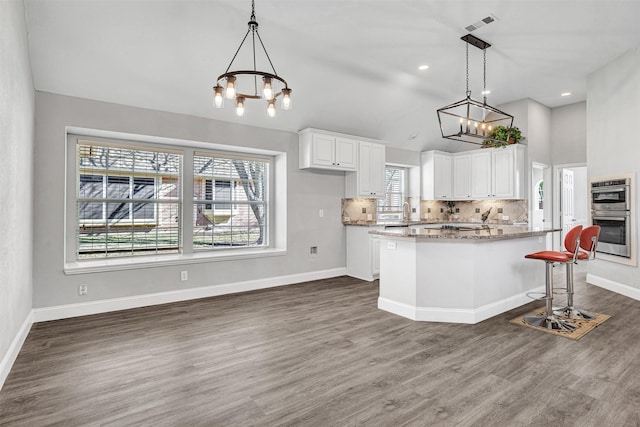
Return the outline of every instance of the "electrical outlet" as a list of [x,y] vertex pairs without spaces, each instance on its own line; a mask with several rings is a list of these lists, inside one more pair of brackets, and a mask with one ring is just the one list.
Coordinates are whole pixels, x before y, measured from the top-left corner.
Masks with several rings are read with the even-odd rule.
[[316,246],[311,246],[310,245],[309,256],[313,257],[317,257],[318,255],[318,247]]
[[321,209],[319,211],[319,217],[322,217],[320,218],[324,217],[324,211],[325,210]]
[[427,213],[431,213],[431,208],[427,208]]
[[180,280],[183,281],[187,281],[188,279],[188,271],[185,270],[180,272]]
[[366,212],[366,208],[363,207],[361,211],[364,215]]
[[352,219],[348,216],[345,216],[344,218],[344,222],[350,222],[351,220]]
[[416,213],[417,211],[417,209],[416,208],[412,208],[412,213]]
[[455,213],[459,213],[460,211],[460,209],[459,208],[455,208]]
[[503,208],[498,208],[497,211],[499,213],[503,213]]
[[502,220],[507,221],[511,218],[507,215],[502,215]]
[[367,214],[367,221],[372,221],[373,219],[373,214]]
[[392,250],[396,250],[397,246],[396,242],[390,241],[388,242],[387,243],[387,249]]
[[480,213],[480,208],[475,208],[475,213]]
[[78,294],[79,296],[83,296],[87,295],[88,291],[88,285],[79,285],[78,290]]

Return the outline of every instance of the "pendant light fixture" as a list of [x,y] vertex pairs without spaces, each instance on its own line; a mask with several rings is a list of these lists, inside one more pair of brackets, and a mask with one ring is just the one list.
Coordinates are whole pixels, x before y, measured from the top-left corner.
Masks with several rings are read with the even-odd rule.
[[[255,16],[255,0],[251,0],[252,9],[247,31],[225,72],[218,76],[216,86],[213,87],[214,104],[215,108],[222,108],[224,104],[224,98],[235,99],[236,112],[239,117],[245,114],[245,101],[251,99],[265,99],[267,103],[267,115],[273,118],[276,114],[276,98],[281,96],[281,108],[288,111],[291,107],[291,90],[284,79],[278,76],[264,45],[258,31],[258,23]],[[235,60],[248,37],[251,33],[253,70],[246,70],[230,71]],[[270,66],[272,72],[259,71],[256,67],[256,36]],[[253,85],[253,93],[245,93],[240,91],[250,89]],[[258,90],[260,84],[262,91]]]
[[[496,126],[501,125],[511,128],[513,124],[513,116],[487,104],[486,73],[486,49],[492,45],[470,34],[461,37],[466,43],[466,98],[462,100],[438,109],[437,111],[442,137],[448,139],[481,145],[490,143],[495,140],[490,136],[492,129]],[[469,44],[483,50],[483,98],[482,102],[472,99],[469,87]]]

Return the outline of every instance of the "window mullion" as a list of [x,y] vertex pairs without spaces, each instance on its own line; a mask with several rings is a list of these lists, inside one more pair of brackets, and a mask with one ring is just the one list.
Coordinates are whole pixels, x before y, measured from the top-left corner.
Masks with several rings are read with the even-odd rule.
[[194,216],[194,150],[185,150],[183,157],[182,172],[181,198],[182,202],[181,227],[182,252],[185,254],[193,254]]

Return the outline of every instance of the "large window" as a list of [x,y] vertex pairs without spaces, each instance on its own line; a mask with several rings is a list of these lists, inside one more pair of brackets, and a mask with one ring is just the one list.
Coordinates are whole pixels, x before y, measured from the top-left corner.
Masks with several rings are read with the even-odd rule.
[[269,163],[266,159],[236,158],[225,155],[216,155],[196,153],[193,161],[194,191],[193,250],[226,247],[266,246],[268,242],[267,237],[267,190]]
[[[273,158],[225,152],[213,153],[179,146],[163,149],[161,145],[116,141],[91,141],[77,137],[75,141],[75,191],[68,193],[76,195],[69,207],[74,206],[75,248],[75,260],[133,257],[140,255],[176,254],[240,248],[269,248],[268,203],[269,174]],[[192,198],[183,199],[183,194],[193,194]]]
[[406,169],[397,167],[385,166],[385,198],[378,199],[377,210],[378,219],[403,219],[403,203],[405,202],[406,182]]
[[96,145],[84,142],[76,144],[77,164],[77,245],[77,259],[179,252],[180,238],[180,182],[182,155],[178,153]]

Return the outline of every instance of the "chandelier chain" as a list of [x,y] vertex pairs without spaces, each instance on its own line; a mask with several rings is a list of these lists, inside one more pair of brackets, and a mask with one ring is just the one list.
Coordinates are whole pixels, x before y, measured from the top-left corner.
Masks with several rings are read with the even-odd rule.
[[487,93],[486,86],[486,63],[487,65],[486,58],[486,49],[487,48],[483,49],[483,87],[484,103],[486,104]]
[[466,90],[467,96],[470,96],[469,85],[469,46],[470,45],[466,44]]

